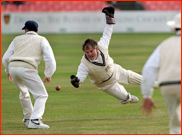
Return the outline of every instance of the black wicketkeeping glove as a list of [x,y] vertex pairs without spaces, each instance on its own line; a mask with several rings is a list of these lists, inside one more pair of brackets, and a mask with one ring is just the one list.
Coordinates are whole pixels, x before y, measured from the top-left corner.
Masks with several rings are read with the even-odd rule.
[[81,80],[77,79],[79,78],[74,75],[72,75],[70,76],[71,80],[71,84],[76,88],[80,87],[79,86],[79,81]]
[[115,24],[114,15],[115,11],[114,7],[110,6],[108,7],[103,8],[102,12],[105,13],[106,17],[106,23],[109,24]]

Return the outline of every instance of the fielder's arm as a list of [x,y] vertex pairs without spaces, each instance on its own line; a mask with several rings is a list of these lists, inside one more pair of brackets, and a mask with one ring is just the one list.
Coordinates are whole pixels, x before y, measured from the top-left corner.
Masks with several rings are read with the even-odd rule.
[[[89,72],[88,68],[85,66],[86,65],[81,62],[78,68],[78,70],[76,75],[77,76],[73,75],[70,76],[72,85],[77,88],[82,84],[88,75],[89,73]],[[77,79],[75,79],[76,77]],[[76,82],[74,81],[76,80]]]

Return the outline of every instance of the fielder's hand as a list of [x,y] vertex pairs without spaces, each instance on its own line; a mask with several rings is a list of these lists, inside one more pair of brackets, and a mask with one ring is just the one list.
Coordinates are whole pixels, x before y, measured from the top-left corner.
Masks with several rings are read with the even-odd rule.
[[74,75],[72,75],[70,76],[71,80],[71,84],[76,88],[80,87],[79,86],[79,81],[81,80],[77,79],[79,78]]
[[109,24],[115,24],[114,15],[115,11],[114,7],[110,6],[108,7],[103,8],[102,12],[105,13],[106,17],[106,23]]
[[50,77],[46,77],[46,75],[44,78],[44,82],[50,83],[51,82],[51,78]]
[[11,84],[13,81],[12,76],[11,78],[10,74],[8,74],[8,79]]
[[144,98],[143,101],[142,106],[141,104],[140,109],[143,109],[142,113],[145,114],[146,112],[146,116],[151,116],[152,114],[152,108],[156,108],[155,104],[152,98]]

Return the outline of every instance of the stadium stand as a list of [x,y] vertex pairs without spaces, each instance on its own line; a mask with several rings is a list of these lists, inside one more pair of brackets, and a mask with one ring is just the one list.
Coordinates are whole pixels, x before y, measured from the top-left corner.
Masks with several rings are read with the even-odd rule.
[[121,10],[181,10],[181,1],[19,1],[19,3],[13,3],[13,1],[2,1],[1,4],[1,12],[43,12],[47,11],[48,12],[67,11],[100,11],[103,7],[107,6],[112,5],[116,8],[116,11]]
[[[1,12],[36,12],[53,11],[51,12],[60,11],[100,11],[103,7],[111,5],[104,1],[30,1],[28,2],[24,3],[20,5],[16,5],[13,3],[12,2],[5,5],[6,4],[1,3]],[[118,10],[117,8],[116,10]]]
[[140,1],[107,1],[108,4],[111,4],[115,7],[120,9],[121,10],[144,10],[146,9],[142,6],[144,5],[141,5]]
[[141,3],[145,8],[147,10],[181,10],[181,1],[141,1]]

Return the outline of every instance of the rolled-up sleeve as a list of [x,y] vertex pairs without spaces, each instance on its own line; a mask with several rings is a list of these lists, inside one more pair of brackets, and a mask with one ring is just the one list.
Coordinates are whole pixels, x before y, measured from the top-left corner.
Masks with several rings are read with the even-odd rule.
[[51,77],[54,73],[56,70],[56,63],[53,51],[49,43],[45,37],[42,41],[41,46],[42,46],[43,54],[43,59],[45,63],[45,69],[44,73],[46,77]]

